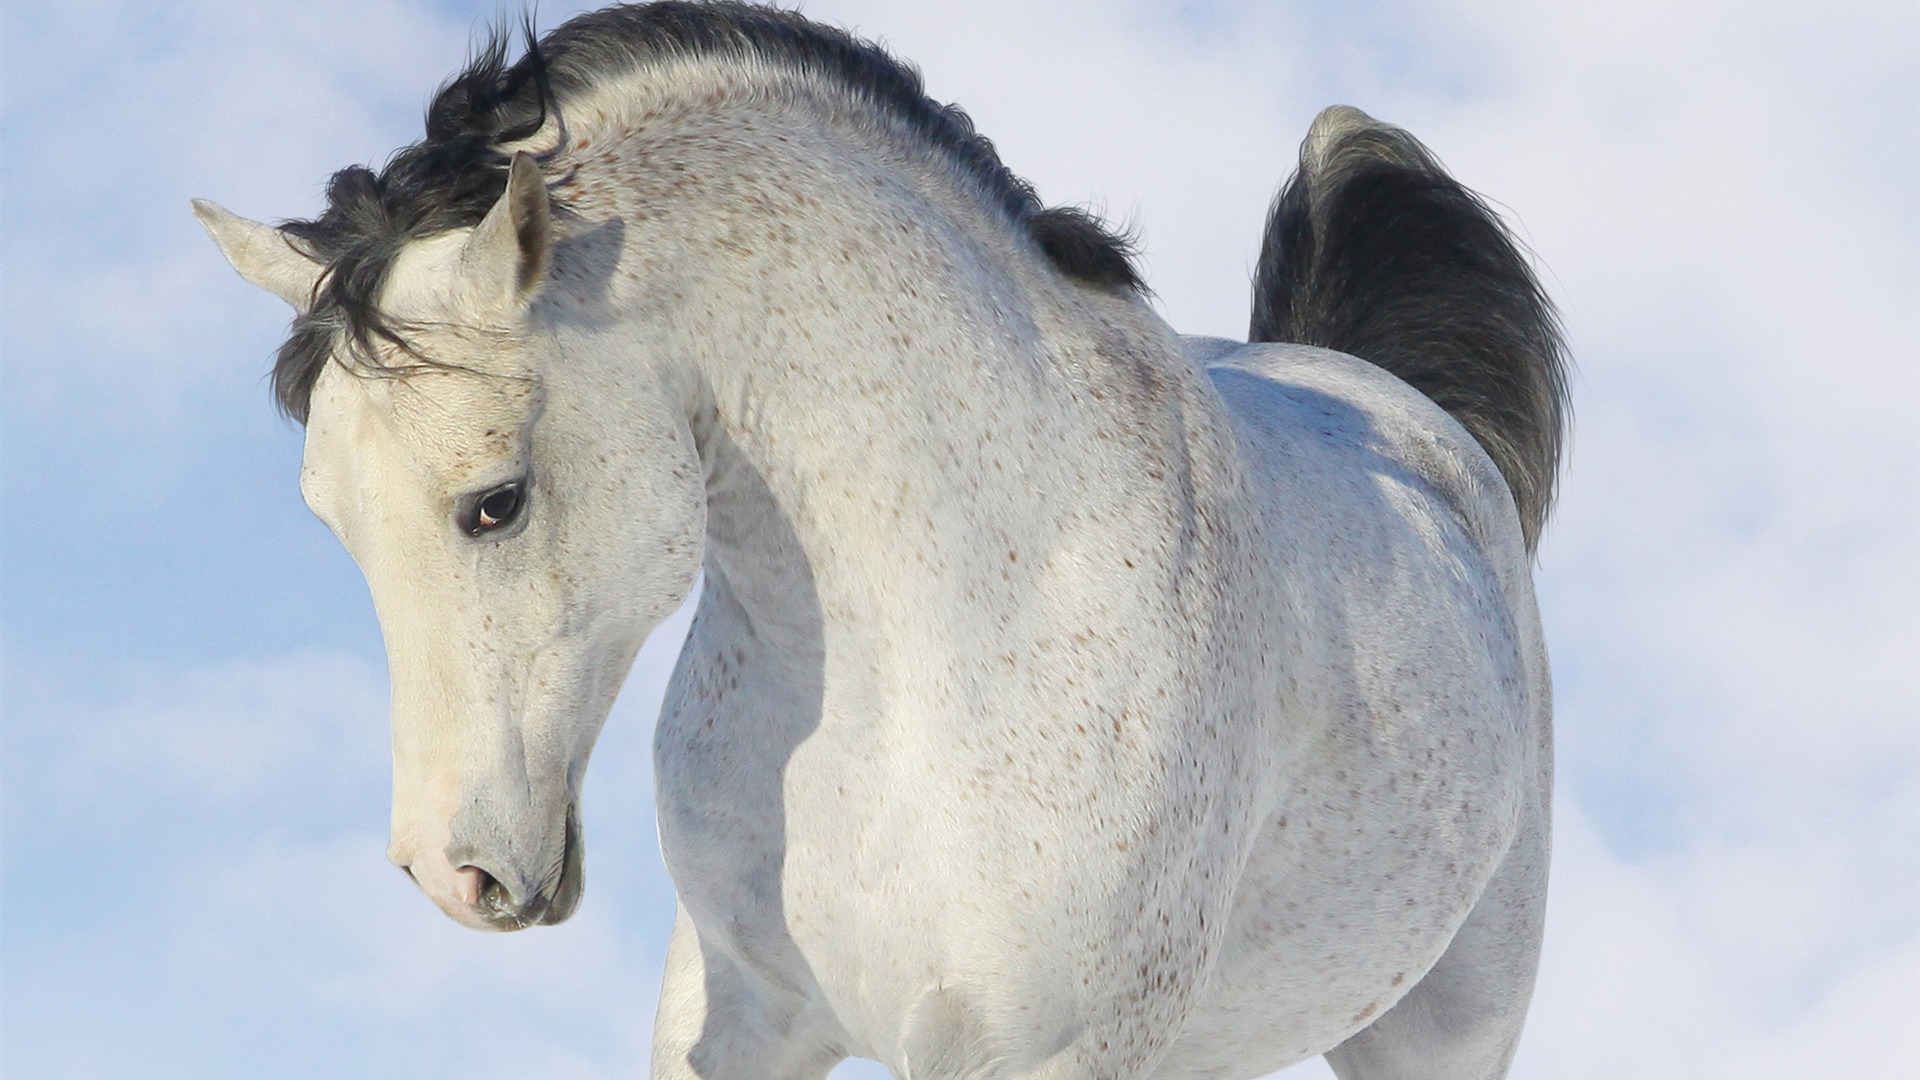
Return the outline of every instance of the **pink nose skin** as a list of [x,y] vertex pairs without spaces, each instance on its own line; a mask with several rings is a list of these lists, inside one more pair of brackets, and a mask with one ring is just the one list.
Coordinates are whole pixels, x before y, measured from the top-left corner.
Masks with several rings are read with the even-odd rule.
[[400,865],[430,899],[454,920],[473,929],[497,931],[505,928],[483,916],[480,905],[482,892],[492,879],[486,872],[471,866],[453,867],[447,860],[430,857],[416,858]]
[[481,871],[472,867],[462,867],[454,870],[452,897],[455,903],[467,907],[474,907],[478,905],[482,888],[486,880],[486,875]]

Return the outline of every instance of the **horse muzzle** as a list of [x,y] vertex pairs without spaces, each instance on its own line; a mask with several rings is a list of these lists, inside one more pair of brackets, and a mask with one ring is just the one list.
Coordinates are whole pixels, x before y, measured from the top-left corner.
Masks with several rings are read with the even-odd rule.
[[483,931],[504,932],[563,922],[577,910],[584,888],[584,849],[577,803],[568,803],[561,853],[547,866],[531,874],[469,844],[456,845],[444,855],[410,858],[396,851],[389,855],[449,917],[466,926]]

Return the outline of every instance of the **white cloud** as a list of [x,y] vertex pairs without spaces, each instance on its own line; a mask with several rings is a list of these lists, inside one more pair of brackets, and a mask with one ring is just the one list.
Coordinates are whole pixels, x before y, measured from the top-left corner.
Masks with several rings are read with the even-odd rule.
[[6,1064],[10,1073],[50,1077],[98,1075],[338,1077],[438,1075],[450,1060],[501,1074],[605,1078],[643,1073],[673,897],[655,847],[649,774],[651,722],[692,611],[688,604],[644,648],[595,756],[584,794],[589,890],[578,915],[562,927],[502,936],[476,934],[445,919],[385,858],[387,735],[384,678],[376,665],[350,656],[299,655],[182,671],[118,671],[99,690],[75,686],[71,674],[8,671]]
[[1754,854],[1711,843],[1706,850],[1636,865],[1614,858],[1585,816],[1567,806],[1556,823],[1555,875],[1547,953],[1529,1031],[1516,1066],[1515,1077],[1786,1077],[1835,1074],[1890,1078],[1909,1075],[1920,1059],[1920,1041],[1911,1022],[1920,942],[1910,935],[1888,941],[1782,993],[1783,970],[1799,966],[1800,937],[1813,923],[1847,916],[1846,904],[1819,904],[1793,912],[1801,879],[1829,868],[1790,857],[1762,857],[1728,873],[1725,864]]
[[284,797],[287,785],[303,774],[377,771],[384,763],[387,743],[384,675],[359,658],[350,656],[298,655],[182,673],[141,672],[125,677],[120,689],[132,693],[91,716],[58,707],[57,714],[33,717],[38,723],[59,725],[72,755],[39,779],[72,798],[93,800],[117,791],[141,790],[231,811]]
[[68,412],[134,432],[159,430],[176,439],[212,384],[255,386],[265,349],[211,348],[237,325],[264,344],[287,319],[283,308],[241,289],[189,213],[188,198],[206,195],[261,218],[304,216],[317,210],[325,176],[346,163],[378,161],[413,135],[436,72],[453,70],[464,53],[466,22],[423,5],[196,2],[158,5],[99,0],[87,3],[8,7],[8,113],[15,152],[6,160],[10,271],[7,282],[9,394],[23,395],[37,413]]

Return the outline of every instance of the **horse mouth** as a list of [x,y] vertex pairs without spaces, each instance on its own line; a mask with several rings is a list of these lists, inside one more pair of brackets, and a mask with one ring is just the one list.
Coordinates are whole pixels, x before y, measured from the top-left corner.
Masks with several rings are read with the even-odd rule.
[[491,880],[482,888],[479,902],[480,914],[492,930],[513,931],[539,925],[556,925],[571,917],[577,908],[584,892],[584,849],[578,803],[569,803],[566,814],[562,855],[556,865],[530,897],[520,902],[498,880]]

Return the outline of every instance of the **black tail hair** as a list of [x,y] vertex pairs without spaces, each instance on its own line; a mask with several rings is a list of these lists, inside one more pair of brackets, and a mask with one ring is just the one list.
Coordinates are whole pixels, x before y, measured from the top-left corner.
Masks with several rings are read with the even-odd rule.
[[1298,168],[1273,203],[1257,269],[1250,340],[1313,344],[1358,356],[1391,372],[1443,407],[1473,435],[1499,468],[1515,501],[1528,550],[1534,550],[1548,514],[1569,418],[1566,351],[1559,320],[1518,243],[1482,199],[1448,175],[1434,156],[1408,133],[1347,106],[1335,106],[1320,113],[1303,144]]

